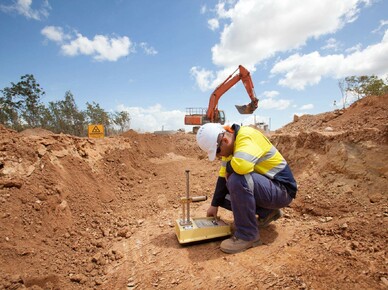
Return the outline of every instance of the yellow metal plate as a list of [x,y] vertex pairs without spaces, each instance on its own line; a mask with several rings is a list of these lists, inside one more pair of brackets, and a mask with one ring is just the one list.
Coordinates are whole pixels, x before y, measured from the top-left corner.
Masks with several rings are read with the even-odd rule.
[[188,243],[216,238],[231,235],[231,230],[230,226],[223,221],[218,219],[219,220],[215,221],[214,217],[208,217],[204,218],[190,218],[191,224],[189,225],[182,225],[180,219],[176,220],[175,227],[177,237],[180,244]]

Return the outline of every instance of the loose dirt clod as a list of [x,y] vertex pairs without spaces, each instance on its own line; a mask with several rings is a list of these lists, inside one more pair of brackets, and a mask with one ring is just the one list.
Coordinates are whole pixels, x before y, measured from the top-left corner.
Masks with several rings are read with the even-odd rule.
[[[388,181],[388,96],[366,97],[345,110],[303,116],[268,136],[289,162],[299,184],[297,199],[285,211],[284,217],[260,232],[264,245],[236,255],[226,255],[219,250],[219,240],[187,246],[179,246],[172,226],[181,213],[180,197],[186,193],[185,169],[191,171],[190,196],[208,195],[210,199],[206,202],[192,205],[192,216],[204,216],[214,190],[219,163],[207,161],[206,155],[197,147],[194,135],[181,133],[170,135],[139,134],[131,130],[119,136],[93,140],[49,132],[41,129],[30,129],[20,133],[0,127],[0,289],[204,289],[386,289],[388,280],[387,257],[388,217],[387,195]],[[224,220],[232,222],[232,214],[220,208],[220,213]]]

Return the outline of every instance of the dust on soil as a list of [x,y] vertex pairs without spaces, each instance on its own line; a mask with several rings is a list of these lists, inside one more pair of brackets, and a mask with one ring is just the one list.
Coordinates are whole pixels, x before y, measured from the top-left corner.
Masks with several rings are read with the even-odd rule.
[[[260,232],[264,245],[233,255],[224,254],[219,250],[220,240],[185,246],[179,244],[175,235],[174,224],[181,214],[180,197],[186,194],[186,170],[190,170],[190,192],[191,196],[208,195],[210,199],[206,202],[190,204],[192,216],[204,216],[212,195],[218,171],[218,162],[210,163],[196,145],[194,135],[181,133],[173,135],[138,134],[134,130],[118,136],[101,139],[82,138],[35,129],[18,133],[0,126],[0,289],[256,289],[388,289],[387,255],[388,207],[387,203],[388,153],[388,95],[380,97],[366,97],[347,109],[317,115],[302,116],[269,137],[288,160],[299,184],[299,193],[291,206],[284,209],[285,216]],[[221,218],[232,223],[232,216],[226,210],[220,209]]]

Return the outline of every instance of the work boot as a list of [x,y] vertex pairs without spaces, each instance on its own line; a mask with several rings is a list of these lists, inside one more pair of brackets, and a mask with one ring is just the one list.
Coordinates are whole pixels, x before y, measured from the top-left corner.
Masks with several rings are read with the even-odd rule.
[[220,247],[223,252],[231,254],[241,252],[252,247],[254,247],[262,244],[262,243],[259,237],[254,240],[250,241],[245,241],[234,236],[230,238],[225,240],[221,243]]
[[267,217],[263,218],[259,218],[258,221],[258,227],[261,228],[267,227],[271,222],[276,220],[280,218],[283,214],[281,210],[279,209],[275,209],[271,211],[271,212]]

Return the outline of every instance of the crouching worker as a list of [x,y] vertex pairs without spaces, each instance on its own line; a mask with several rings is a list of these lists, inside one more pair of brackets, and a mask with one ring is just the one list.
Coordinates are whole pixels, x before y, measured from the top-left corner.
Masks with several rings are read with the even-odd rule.
[[288,206],[296,196],[297,185],[289,166],[281,154],[259,130],[246,126],[234,125],[230,127],[214,123],[209,123],[200,127],[196,136],[199,147],[207,153],[209,160],[213,161],[216,157],[222,157],[221,167],[211,205],[207,211],[207,216],[217,216],[219,205],[233,212],[235,230],[233,237],[225,240],[221,243],[221,250],[226,253],[237,253],[261,244],[259,232],[259,228],[265,227],[282,216],[281,208]]

